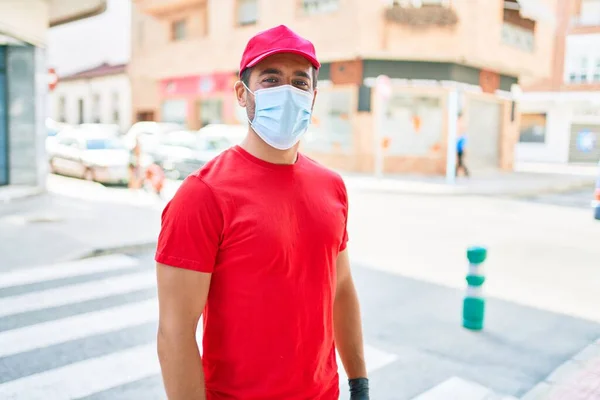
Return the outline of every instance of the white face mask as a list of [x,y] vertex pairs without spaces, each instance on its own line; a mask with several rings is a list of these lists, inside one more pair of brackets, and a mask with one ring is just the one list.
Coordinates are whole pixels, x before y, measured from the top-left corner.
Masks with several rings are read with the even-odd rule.
[[255,114],[253,120],[249,121],[252,128],[263,141],[272,147],[281,150],[288,150],[298,143],[302,136],[307,130],[311,120],[312,108],[314,94],[294,87],[290,85],[283,85],[277,87],[257,90],[253,92],[244,84],[245,88],[255,97]]

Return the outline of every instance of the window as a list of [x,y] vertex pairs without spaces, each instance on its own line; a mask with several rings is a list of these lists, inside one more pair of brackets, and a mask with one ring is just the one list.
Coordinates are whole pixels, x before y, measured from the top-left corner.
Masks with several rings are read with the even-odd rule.
[[339,0],[302,0],[301,4],[304,14],[315,14],[333,12],[339,10]]
[[92,122],[96,123],[100,123],[100,95],[96,93],[96,94],[93,95],[92,102]]
[[597,60],[596,58],[596,63],[595,68],[593,74],[593,81],[596,82],[600,82],[600,58],[598,58]]
[[588,81],[588,58],[583,56],[580,60],[578,74],[579,72],[578,78],[578,82],[579,82],[583,83]]
[[180,20],[172,22],[171,29],[171,39],[174,41],[182,40],[186,38],[187,36],[187,24],[186,20]]
[[542,113],[532,113],[530,114],[522,114],[521,116],[520,133],[519,142],[524,143],[545,143],[546,123],[546,114]]
[[84,123],[84,100],[80,98],[79,100],[78,98],[78,123],[80,124]]
[[600,1],[596,0],[583,0],[581,3],[581,9],[578,21],[580,25],[595,26],[600,26]]
[[120,101],[118,92],[114,92],[113,91],[111,105],[112,103],[112,122],[116,124],[119,124],[120,117],[119,110],[119,101]]
[[237,24],[241,26],[247,25],[251,25],[256,23],[258,19],[258,0],[238,0],[237,5]]
[[64,96],[60,96],[58,102],[58,118],[59,122],[66,122],[66,99]]
[[144,34],[145,29],[145,25],[143,20],[137,22],[137,42],[138,48],[142,49],[144,46],[144,40],[145,36]]
[[206,99],[199,102],[199,116],[202,128],[203,127],[209,124],[218,123],[222,123],[222,117],[223,103],[221,99]]

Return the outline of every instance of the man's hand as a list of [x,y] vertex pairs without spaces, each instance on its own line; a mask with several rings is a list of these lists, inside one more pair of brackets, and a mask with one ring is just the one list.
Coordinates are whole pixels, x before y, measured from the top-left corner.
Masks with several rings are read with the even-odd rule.
[[350,394],[351,394],[350,400],[369,400],[369,382],[367,378],[358,378],[354,379],[349,379]]

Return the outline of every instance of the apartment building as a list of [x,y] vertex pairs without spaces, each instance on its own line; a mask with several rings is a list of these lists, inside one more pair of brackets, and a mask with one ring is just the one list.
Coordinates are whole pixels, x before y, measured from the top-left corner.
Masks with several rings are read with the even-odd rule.
[[[556,0],[276,0],[135,0],[132,15],[132,57],[129,67],[135,120],[151,119],[186,123],[193,129],[212,122],[246,123],[245,111],[237,106],[232,90],[237,79],[239,60],[247,40],[257,32],[283,23],[314,42],[322,67],[319,73],[319,89],[311,130],[302,144],[306,153],[332,167],[357,172],[368,172],[374,169],[376,146],[384,145],[384,170],[389,173],[400,172],[444,173],[446,165],[448,121],[447,102],[449,90],[459,90],[459,107],[465,118],[469,141],[469,160],[471,169],[512,168],[514,146],[517,140],[519,116],[511,90],[524,76],[531,79],[549,77],[555,26],[554,16]],[[391,77],[391,98],[387,104],[376,104],[373,88],[376,76]],[[374,128],[381,126],[382,140],[375,141]],[[382,122],[378,124],[375,115],[382,115]]]
[[560,0],[558,9],[557,40],[551,77],[526,86],[520,101],[522,116],[519,142],[516,149],[517,161],[561,163],[597,163],[600,159],[600,0]]
[[47,66],[45,56],[46,32],[49,27],[67,23],[101,13],[105,10],[107,0],[2,0],[0,4],[0,185],[20,185],[44,188],[47,169],[47,160],[45,156],[45,139],[46,97],[49,83]]

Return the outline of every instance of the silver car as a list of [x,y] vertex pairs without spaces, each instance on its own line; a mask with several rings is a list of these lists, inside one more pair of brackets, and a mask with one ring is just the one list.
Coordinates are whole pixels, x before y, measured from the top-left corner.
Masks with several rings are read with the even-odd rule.
[[129,151],[118,137],[112,133],[99,130],[84,130],[77,127],[60,134],[55,145],[49,155],[51,172],[108,184],[126,184],[129,179],[129,171],[128,167],[130,155]]

